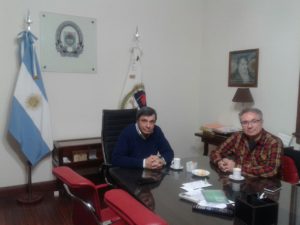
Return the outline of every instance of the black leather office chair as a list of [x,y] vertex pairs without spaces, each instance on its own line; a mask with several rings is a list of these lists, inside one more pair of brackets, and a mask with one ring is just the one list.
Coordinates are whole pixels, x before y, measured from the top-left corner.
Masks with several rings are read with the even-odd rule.
[[136,117],[137,109],[104,109],[102,112],[102,130],[101,134],[102,144],[102,148],[104,159],[104,163],[102,167],[101,171],[104,177],[108,183],[108,170],[110,166],[111,168],[111,155],[115,145],[122,130],[131,123],[133,123],[136,121]]

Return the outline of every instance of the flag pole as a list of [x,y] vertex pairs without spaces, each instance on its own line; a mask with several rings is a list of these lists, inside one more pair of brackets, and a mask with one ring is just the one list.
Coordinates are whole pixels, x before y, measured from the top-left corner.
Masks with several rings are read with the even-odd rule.
[[28,160],[27,162],[28,168],[27,172],[28,172],[27,182],[26,193],[25,193],[18,198],[17,201],[20,203],[27,204],[31,204],[36,203],[42,200],[43,196],[41,193],[33,193],[32,188],[32,166],[30,162]]
[[[18,198],[17,201],[20,203],[27,204],[31,204],[36,203],[42,200],[43,196],[42,194],[38,193],[33,193],[32,188],[32,165],[28,160],[27,163],[27,167],[28,165],[27,172],[27,180],[26,193],[25,193]],[[30,16],[30,12],[28,9],[26,20],[25,22],[27,27],[26,28],[27,31],[30,32],[32,21]]]
[[145,88],[142,80],[142,76],[141,61],[142,51],[139,45],[140,34],[139,31],[138,26],[136,26],[136,30],[133,39],[133,44],[130,50],[130,61],[127,75],[123,85],[119,104],[119,108],[123,109],[130,108],[140,108],[147,105],[146,102],[146,97]]

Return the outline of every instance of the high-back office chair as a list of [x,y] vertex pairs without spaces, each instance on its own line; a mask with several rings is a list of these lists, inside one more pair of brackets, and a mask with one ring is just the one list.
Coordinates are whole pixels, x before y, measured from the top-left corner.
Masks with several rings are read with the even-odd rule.
[[155,214],[139,202],[126,192],[120,189],[115,189],[107,190],[104,195],[105,206],[103,202],[102,203],[98,193],[109,185],[105,184],[96,185],[89,180],[83,177],[70,168],[65,166],[58,167],[53,168],[53,173],[63,184],[66,190],[66,191],[73,200],[73,206],[72,219],[74,225],[106,225],[110,224],[119,225],[168,225],[165,221],[157,215]]
[[121,132],[125,127],[131,123],[133,123],[136,121],[136,117],[137,109],[104,109],[102,112],[102,129],[101,134],[102,144],[102,148],[104,159],[104,163],[101,171],[107,181],[108,178],[108,170],[111,165],[111,155],[115,145]]

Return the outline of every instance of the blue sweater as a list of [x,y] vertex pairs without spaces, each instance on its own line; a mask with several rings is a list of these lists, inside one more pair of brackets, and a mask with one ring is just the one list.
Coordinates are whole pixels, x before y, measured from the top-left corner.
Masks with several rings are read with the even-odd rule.
[[155,125],[154,131],[147,139],[143,139],[137,132],[135,124],[131,124],[123,130],[120,135],[117,142],[112,154],[112,165],[115,166],[131,168],[143,168],[143,160],[151,155],[157,155],[158,152],[165,160],[167,164],[171,163],[174,156],[174,153],[169,143],[165,137],[162,131],[159,127]]

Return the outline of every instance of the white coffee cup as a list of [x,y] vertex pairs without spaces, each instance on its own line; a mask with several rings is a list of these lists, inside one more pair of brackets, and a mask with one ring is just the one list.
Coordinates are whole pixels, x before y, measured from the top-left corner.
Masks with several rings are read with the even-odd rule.
[[181,159],[179,158],[173,158],[172,165],[173,168],[176,169],[180,169],[181,167]]
[[233,174],[232,175],[233,179],[237,179],[237,180],[241,179],[241,168],[236,167],[234,168],[233,169]]

